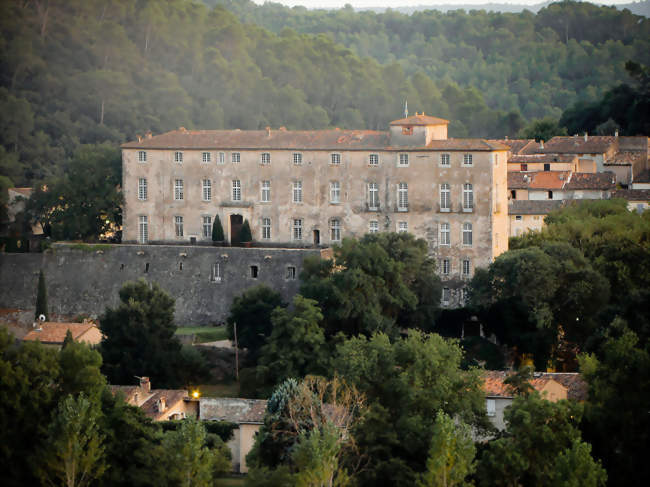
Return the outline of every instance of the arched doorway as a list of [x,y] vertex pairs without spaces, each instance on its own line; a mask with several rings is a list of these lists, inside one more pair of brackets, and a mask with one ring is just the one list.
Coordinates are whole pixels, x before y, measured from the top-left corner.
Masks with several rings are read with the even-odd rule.
[[243,224],[243,219],[242,215],[236,214],[232,214],[230,217],[230,241],[231,245],[239,245],[240,241],[240,231]]

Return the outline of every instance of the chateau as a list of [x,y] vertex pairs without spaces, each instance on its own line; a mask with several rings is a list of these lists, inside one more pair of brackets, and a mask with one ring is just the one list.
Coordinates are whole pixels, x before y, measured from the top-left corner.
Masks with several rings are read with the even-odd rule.
[[122,145],[124,210],[123,215],[123,243],[195,243],[210,242],[215,215],[219,215],[228,241],[236,243],[243,220],[249,221],[255,243],[262,246],[310,247],[337,244],[345,237],[359,237],[367,233],[386,231],[409,232],[428,241],[430,251],[438,260],[440,276],[446,284],[443,293],[443,304],[454,305],[463,300],[462,286],[473,274],[475,268],[486,266],[498,255],[508,249],[508,210],[507,165],[509,147],[496,141],[447,138],[448,120],[417,114],[390,123],[389,131],[339,130],[290,131],[283,128],[252,131],[234,130],[187,130],[183,128],[155,136],[150,135]]

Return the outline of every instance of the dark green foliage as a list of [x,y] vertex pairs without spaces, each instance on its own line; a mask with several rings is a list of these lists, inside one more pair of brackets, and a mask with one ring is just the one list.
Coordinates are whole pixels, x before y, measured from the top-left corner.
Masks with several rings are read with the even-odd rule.
[[460,343],[464,351],[464,356],[462,366],[465,368],[482,365],[486,370],[503,370],[505,366],[505,362],[503,352],[499,346],[480,336],[470,336],[463,339]]
[[48,180],[46,189],[39,185],[35,189],[27,205],[27,211],[33,221],[42,224],[45,234],[59,240],[86,240],[95,241],[109,232],[117,230],[121,223],[121,213],[122,195],[118,189],[121,182],[121,159],[119,150],[112,146],[106,145],[83,146],[76,150],[73,156],[65,165],[65,172],[62,176]]
[[487,425],[481,379],[477,370],[464,371],[460,368],[463,352],[455,341],[448,341],[435,334],[429,335],[411,329],[408,337],[391,342],[385,334],[376,334],[369,338],[362,337],[352,338],[340,345],[332,362],[335,369],[347,382],[357,387],[367,398],[368,409],[361,422],[356,425],[353,434],[361,455],[368,460],[368,464],[358,475],[362,485],[414,485],[417,473],[424,472],[437,412],[442,411],[482,430]]
[[248,220],[244,220],[244,221],[240,231],[239,236],[240,242],[245,243],[251,242],[252,240],[252,236],[250,226]]
[[238,347],[247,349],[247,359],[250,364],[255,364],[259,355],[259,350],[266,342],[272,331],[271,314],[275,308],[287,306],[283,303],[280,293],[265,285],[259,285],[248,289],[240,296],[235,297],[230,309],[230,314],[227,320],[227,330],[229,339],[234,340],[234,324],[237,323],[237,331]]
[[426,242],[405,233],[366,234],[361,240],[344,239],[340,247],[335,248],[334,261],[318,259],[305,259],[302,277],[301,293],[305,296],[317,300],[324,314],[323,324],[327,336],[333,336],[340,331],[350,337],[360,333],[369,335],[376,331],[382,331],[396,337],[400,327],[432,328],[439,307],[441,288],[440,281],[435,272],[435,263],[429,256]]
[[[224,443],[232,439],[234,430],[238,428],[237,424],[224,421],[203,421],[203,425],[208,435],[217,435]],[[175,420],[173,421],[166,421],[160,424],[164,432],[177,430],[182,421]]]
[[127,385],[133,383],[135,376],[149,376],[156,388],[171,388],[183,385],[178,374],[178,369],[182,364],[181,345],[174,333],[176,328],[173,317],[174,311],[174,300],[155,283],[150,284],[143,280],[127,283],[120,290],[120,304],[116,309],[108,308],[100,320],[101,331],[105,336],[100,348],[104,362],[102,368],[110,383]]
[[533,121],[519,132],[516,137],[528,139],[534,139],[537,141],[546,141],[555,136],[567,135],[567,130],[559,125],[557,120],[549,117],[542,119]]
[[42,268],[39,273],[38,285],[37,290],[37,296],[35,310],[35,320],[39,320],[40,315],[43,314],[47,320],[48,315],[47,292],[44,274]]
[[[551,402],[541,398],[537,392],[533,392],[528,395],[516,397],[512,405],[504,411],[507,428],[503,436],[489,442],[478,463],[477,477],[481,486],[511,486],[515,485],[538,486],[557,485],[557,461],[563,465],[567,464],[566,456],[576,457],[570,450],[589,448],[581,440],[581,434],[578,428],[583,408],[578,403],[566,401]],[[589,457],[583,457],[579,468],[585,468],[590,474],[584,479],[593,478],[595,483],[584,485],[603,486],[607,477],[602,467]],[[569,485],[582,485],[580,478]]]
[[214,220],[212,230],[212,242],[220,242],[225,240],[223,228],[220,219],[219,215],[217,213]]

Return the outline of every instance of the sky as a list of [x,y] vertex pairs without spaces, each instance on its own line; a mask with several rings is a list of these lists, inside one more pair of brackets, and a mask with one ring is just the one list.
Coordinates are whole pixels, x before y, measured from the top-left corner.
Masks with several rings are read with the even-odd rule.
[[[339,8],[348,3],[357,8],[378,7],[391,7],[393,8],[406,6],[427,5],[433,5],[474,4],[499,3],[522,4],[532,5],[533,4],[542,3],[543,0],[440,0],[271,0],[274,2],[283,4],[289,6],[301,5],[310,8]],[[610,5],[615,4],[630,3],[635,0],[603,0],[603,3]],[[265,0],[253,0],[259,4],[263,4]]]

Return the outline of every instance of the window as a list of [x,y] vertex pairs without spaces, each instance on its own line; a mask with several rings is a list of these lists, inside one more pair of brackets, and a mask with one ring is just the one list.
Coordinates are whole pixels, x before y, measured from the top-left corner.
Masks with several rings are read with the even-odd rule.
[[450,154],[440,154],[440,165],[442,166],[449,167],[450,165]]
[[440,210],[445,212],[449,212],[451,207],[450,200],[450,185],[447,183],[442,183],[440,187]]
[[211,274],[210,278],[211,282],[221,282],[222,278],[221,274],[221,270],[220,263],[217,262],[212,264]]
[[369,223],[369,233],[378,233],[379,229],[379,225],[377,220],[371,220]]
[[444,305],[448,305],[450,301],[450,294],[451,296],[450,288],[445,287],[442,291],[442,304]]
[[218,159],[218,164],[225,164],[225,153],[223,152],[219,152]]
[[550,163],[545,163],[544,166],[544,171],[549,171],[551,170],[550,165]]
[[516,221],[522,221],[522,216],[520,215],[516,215],[515,218]]
[[331,241],[340,241],[341,239],[341,229],[340,220],[338,219],[332,219],[330,222],[330,233]]
[[446,223],[441,223],[440,228],[440,236],[439,241],[440,241],[439,245],[444,246],[449,246],[450,244],[450,224],[445,222]]
[[462,262],[462,276],[465,277],[469,277],[471,273],[471,263],[469,259],[463,259]]
[[175,216],[175,233],[176,237],[183,237],[184,232],[183,229],[183,217],[181,216]]
[[303,220],[301,219],[293,219],[293,240],[302,240],[302,234]]
[[231,162],[234,163],[240,163],[240,153],[238,152],[234,152],[232,153],[231,154]]
[[232,201],[241,201],[241,184],[240,180],[232,180]]
[[473,232],[472,225],[471,223],[464,223],[463,225],[462,236],[462,241],[463,245],[467,246],[471,246],[473,238],[472,233]]
[[486,399],[486,407],[487,415],[488,417],[492,417],[496,416],[496,403],[495,399]]
[[139,243],[144,244],[148,243],[148,216],[142,214],[139,218]]
[[398,166],[408,166],[409,164],[409,154],[404,153],[400,153],[399,156],[398,162]]
[[147,160],[147,152],[145,151],[139,151],[138,154],[138,161],[141,162],[146,162]]
[[412,135],[413,133],[413,127],[411,126],[403,126],[402,129],[402,134],[405,135]]
[[469,293],[468,288],[464,287],[461,290],[461,305],[466,305],[469,299]]
[[262,239],[270,239],[271,237],[271,220],[272,219],[264,217],[266,218],[262,218]]
[[526,171],[528,170],[527,163],[521,163],[520,166],[520,171]]
[[398,227],[397,231],[400,233],[403,233],[408,232],[408,223],[404,221],[399,221],[398,223]]
[[511,190],[511,199],[516,200],[516,196],[517,196],[516,190]]
[[548,199],[553,199],[553,191],[548,191],[548,194],[547,192]]
[[261,164],[270,164],[271,160],[271,156],[270,153],[262,153],[261,156]]
[[138,199],[141,200],[147,200],[147,182],[146,178],[139,178],[138,191]]
[[211,216],[203,216],[202,219],[202,225],[203,233],[202,231],[203,238],[210,238],[212,233],[212,221]]
[[379,203],[378,184],[373,182],[374,183],[368,183],[368,208],[371,210],[377,210],[379,207]]
[[295,280],[296,278],[296,267],[294,266],[288,266],[287,265],[285,278],[289,280]]
[[330,202],[333,203],[340,203],[340,182],[336,181],[334,181],[330,183]]
[[254,265],[250,266],[250,277],[254,279],[257,279],[258,275],[258,267],[257,265]]
[[183,152],[176,151],[174,154],[174,161],[177,163],[182,163],[183,161]]
[[449,275],[450,271],[450,260],[448,259],[443,259],[441,265],[441,271],[443,275]]
[[331,164],[338,165],[340,164],[341,160],[341,154],[337,153],[333,153],[332,155],[331,153]]
[[293,182],[293,201],[294,203],[298,203],[302,202],[302,182],[300,181],[297,181]]
[[207,163],[211,162],[211,153],[209,152],[203,152],[202,155],[202,161],[203,163]]
[[472,166],[473,164],[473,158],[472,154],[464,154],[463,157],[463,165],[466,166]]
[[261,182],[261,202],[270,202],[271,200],[271,182],[267,180],[265,180]]
[[408,211],[408,183],[398,183],[398,211]]
[[465,183],[463,186],[463,211],[471,211],[473,208],[473,185],[469,183]]
[[302,163],[302,154],[300,153],[293,153],[293,163],[296,165],[301,165]]
[[203,190],[202,192],[203,196],[203,201],[211,201],[211,180],[209,179],[204,179],[202,182],[202,186]]
[[379,164],[379,155],[377,154],[370,154],[369,157],[369,165],[376,166]]
[[184,193],[183,189],[184,187],[184,183],[182,179],[177,179],[175,180],[174,189],[174,199],[177,200],[183,200],[184,198]]

